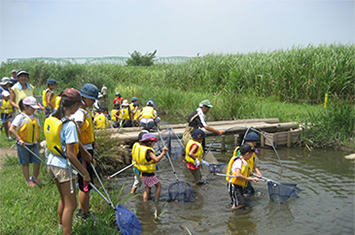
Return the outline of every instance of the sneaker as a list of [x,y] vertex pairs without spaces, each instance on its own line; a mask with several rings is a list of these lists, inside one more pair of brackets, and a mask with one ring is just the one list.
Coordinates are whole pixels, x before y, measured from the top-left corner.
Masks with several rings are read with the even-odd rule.
[[14,139],[11,137],[6,138],[10,141]]
[[28,180],[27,185],[33,187],[37,187],[37,185],[31,181],[29,181]]
[[83,212],[82,214],[82,209],[78,209],[78,213],[76,214],[76,218],[80,219],[81,217],[82,219]]
[[31,176],[30,179],[33,183],[38,184],[40,183],[38,179],[34,180],[33,176]]

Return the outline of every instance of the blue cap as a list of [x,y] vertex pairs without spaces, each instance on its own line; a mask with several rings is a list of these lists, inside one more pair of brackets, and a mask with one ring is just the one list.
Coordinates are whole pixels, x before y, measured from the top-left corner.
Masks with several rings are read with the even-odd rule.
[[50,78],[47,83],[49,85],[57,85],[58,84],[55,79],[51,78]]
[[137,101],[137,97],[132,97],[131,101],[133,102]]
[[253,132],[249,132],[244,139],[246,141],[260,141],[260,139],[257,133]]
[[205,132],[200,129],[196,129],[196,131],[195,129],[191,135],[192,138],[195,139],[204,139],[206,136]]
[[99,100],[98,95],[99,95],[99,91],[97,87],[94,85],[90,83],[86,83],[81,89],[80,92],[82,96],[83,97],[88,98],[94,100]]

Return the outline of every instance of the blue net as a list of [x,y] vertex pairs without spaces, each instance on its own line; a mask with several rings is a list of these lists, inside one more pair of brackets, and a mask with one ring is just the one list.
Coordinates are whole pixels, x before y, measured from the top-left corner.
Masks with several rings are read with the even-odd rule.
[[296,188],[297,184],[287,183],[281,183],[270,181],[268,183],[268,189],[270,198],[272,201],[280,203],[285,201],[292,196],[299,198],[298,192],[303,190],[297,187]]
[[181,141],[172,128],[167,128],[167,129],[161,132],[161,136],[163,140],[162,142],[160,138],[159,137],[159,141],[153,147],[156,153],[157,156],[161,153],[164,146],[168,147],[168,153],[172,161],[179,159],[180,159],[184,150],[184,146],[182,145]]
[[221,173],[224,168],[227,164],[228,163],[210,163],[208,167],[210,172],[210,173],[214,174],[212,173]]
[[182,181],[177,181],[169,186],[168,191],[168,200],[171,201],[176,201],[185,203],[186,202],[191,202],[195,200],[195,195],[192,187],[188,182]]
[[138,235],[142,233],[143,231],[142,226],[140,222],[135,214],[131,212],[123,206],[119,204],[116,208],[116,217],[118,228],[123,235]]

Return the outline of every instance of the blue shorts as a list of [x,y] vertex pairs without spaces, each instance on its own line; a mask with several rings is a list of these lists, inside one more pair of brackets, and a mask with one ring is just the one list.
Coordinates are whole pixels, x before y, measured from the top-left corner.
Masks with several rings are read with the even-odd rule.
[[[39,159],[31,153],[24,147],[17,143],[18,157],[18,163],[22,165],[32,163],[41,163],[41,160]],[[26,147],[30,149],[33,152],[39,157],[40,155],[38,145],[37,143],[33,145],[26,145]]]

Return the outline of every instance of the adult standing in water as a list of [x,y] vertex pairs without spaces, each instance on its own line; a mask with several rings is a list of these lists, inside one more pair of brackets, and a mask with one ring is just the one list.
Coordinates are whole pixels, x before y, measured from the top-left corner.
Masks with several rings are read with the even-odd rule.
[[[207,124],[205,120],[205,115],[209,110],[209,109],[213,107],[210,101],[208,100],[204,100],[199,104],[199,108],[197,108],[193,113],[192,112],[188,118],[188,122],[186,126],[185,132],[184,132],[182,141],[185,147],[186,147],[187,142],[191,139],[192,139],[191,135],[193,131],[199,128],[204,128],[208,131],[213,132],[219,135],[222,135],[226,132],[223,130],[218,130],[208,125]],[[205,145],[203,142],[203,146]]]

